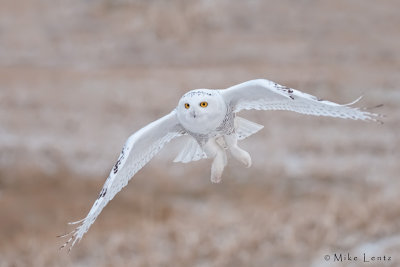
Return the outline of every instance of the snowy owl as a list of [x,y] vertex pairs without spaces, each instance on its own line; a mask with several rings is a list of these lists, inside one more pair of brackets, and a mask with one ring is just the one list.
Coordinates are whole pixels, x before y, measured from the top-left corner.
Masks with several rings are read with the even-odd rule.
[[179,101],[178,106],[169,114],[149,124],[136,132],[128,138],[117,161],[113,167],[98,197],[86,217],[80,221],[69,223],[79,225],[74,231],[60,237],[71,237],[61,248],[70,244],[69,250],[85,234],[109,201],[125,186],[131,178],[161,150],[166,143],[179,136],[188,135],[189,139],[174,161],[185,163],[206,158],[212,159],[211,172],[211,181],[219,184],[224,168],[227,163],[227,150],[236,159],[248,167],[252,166],[250,154],[238,146],[238,140],[244,139],[260,130],[263,126],[240,117],[235,114],[244,109],[269,110],[288,110],[309,115],[337,117],[347,119],[371,121],[378,121],[379,115],[358,108],[350,107],[360,99],[345,105],[323,100],[313,96],[264,79],[258,79],[245,82],[223,90],[198,89],[190,91],[183,95]]

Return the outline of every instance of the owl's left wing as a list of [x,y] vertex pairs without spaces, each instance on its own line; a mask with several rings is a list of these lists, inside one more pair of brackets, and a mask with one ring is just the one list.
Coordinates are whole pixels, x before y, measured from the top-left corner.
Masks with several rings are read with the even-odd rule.
[[79,221],[69,224],[80,224],[77,228],[70,233],[60,237],[63,237],[71,235],[70,239],[60,248],[62,248],[72,241],[69,251],[76,242],[80,240],[94,222],[103,209],[107,204],[121,189],[127,185],[129,180],[146,164],[161,150],[164,145],[174,138],[183,135],[185,132],[178,122],[176,114],[176,109],[169,114],[151,123],[130,136],[126,142],[118,159],[111,171],[97,199],[94,203],[91,209],[85,218]]
[[283,86],[271,81],[263,79],[259,79],[249,81],[236,85],[224,90],[219,90],[225,101],[231,108],[235,112],[245,109],[268,110],[287,110],[310,115],[336,117],[357,120],[378,121],[379,114],[372,113],[356,108],[350,106],[358,101],[360,98],[353,102],[345,105],[341,105],[336,103],[320,99],[316,97],[285,86]]

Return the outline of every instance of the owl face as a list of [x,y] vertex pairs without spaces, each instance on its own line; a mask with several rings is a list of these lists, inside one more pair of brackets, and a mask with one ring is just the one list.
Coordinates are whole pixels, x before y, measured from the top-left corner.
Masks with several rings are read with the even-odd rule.
[[205,134],[215,131],[216,127],[220,126],[226,114],[226,106],[225,102],[218,91],[205,89],[197,89],[199,90],[188,91],[180,100],[177,109],[177,113],[178,119],[182,126],[189,131],[194,133]]

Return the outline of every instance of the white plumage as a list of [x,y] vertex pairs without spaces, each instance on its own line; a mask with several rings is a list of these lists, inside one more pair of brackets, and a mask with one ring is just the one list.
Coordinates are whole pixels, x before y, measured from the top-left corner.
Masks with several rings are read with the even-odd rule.
[[234,157],[250,168],[251,162],[250,154],[238,147],[237,142],[259,131],[263,126],[236,116],[236,113],[244,109],[271,110],[287,110],[310,115],[336,117],[355,120],[378,121],[379,115],[355,108],[350,106],[360,99],[346,105],[342,105],[319,99],[313,96],[264,79],[258,79],[245,82],[223,90],[198,89],[186,93],[180,100],[177,107],[169,114],[151,123],[138,131],[128,138],[116,163],[112,169],[97,199],[84,219],[69,224],[80,224],[72,232],[61,237],[71,236],[61,248],[71,243],[70,248],[83,237],[107,203],[126,185],[130,179],[162,149],[164,145],[174,138],[184,135],[191,136],[174,161],[186,163],[206,158],[212,158],[211,177],[212,182],[220,182],[223,170],[227,163],[226,150],[229,150]]

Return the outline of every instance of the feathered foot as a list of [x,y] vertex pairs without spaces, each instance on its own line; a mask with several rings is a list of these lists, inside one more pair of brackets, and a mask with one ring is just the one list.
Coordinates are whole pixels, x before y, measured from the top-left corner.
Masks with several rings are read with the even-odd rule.
[[203,149],[209,158],[214,158],[211,168],[211,182],[214,183],[220,183],[222,180],[222,174],[227,162],[226,154],[223,148],[218,144],[214,138],[211,138],[206,144]]
[[225,142],[227,145],[232,155],[238,160],[244,164],[247,168],[251,167],[252,163],[251,157],[250,156],[248,152],[238,147],[237,142],[237,138],[236,134],[233,134],[229,135],[225,135],[224,138]]

